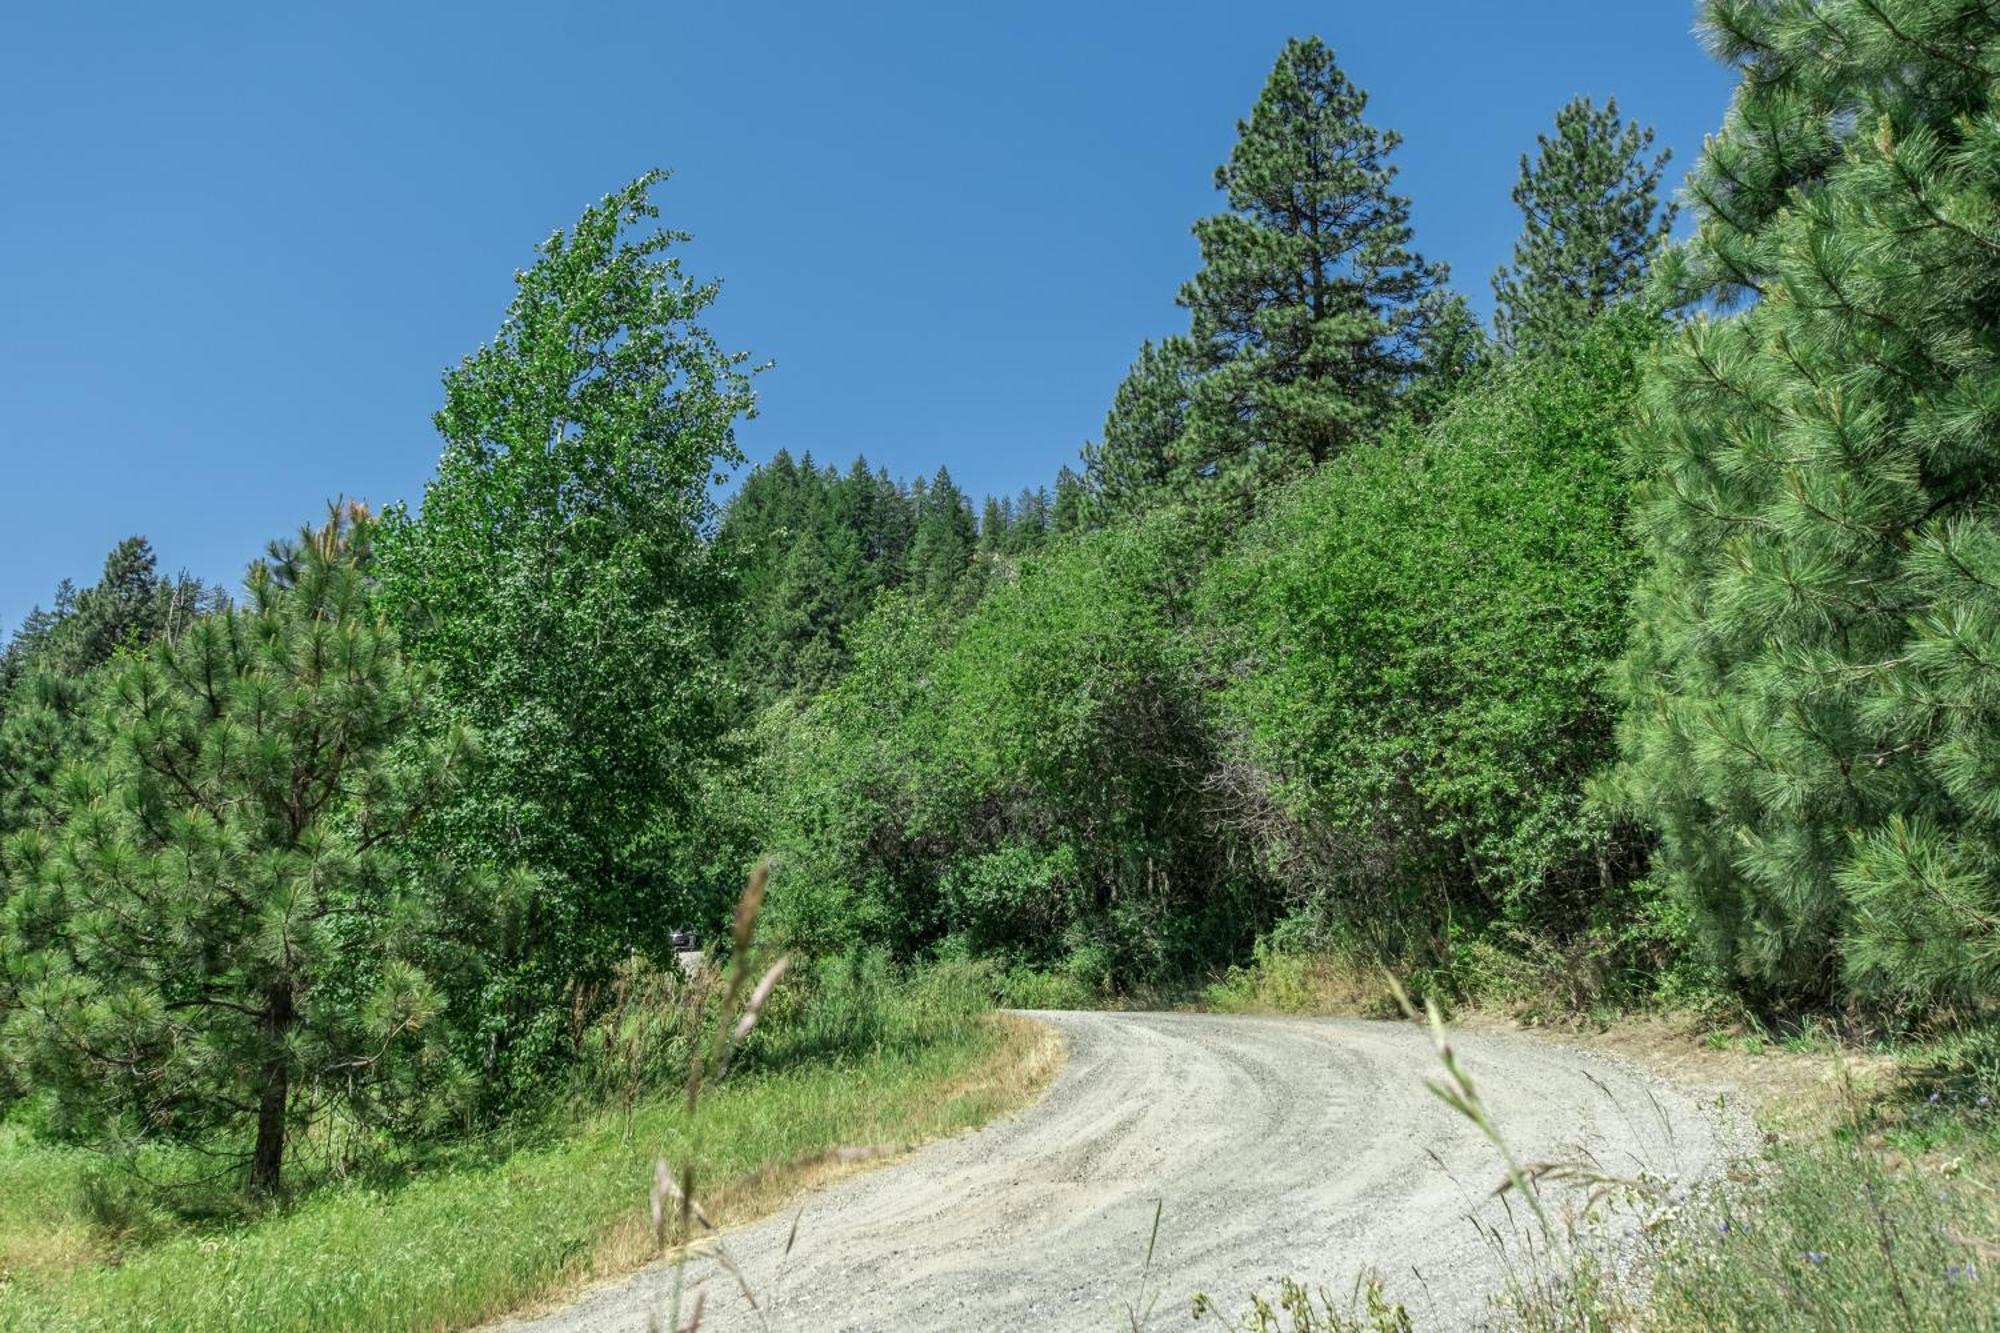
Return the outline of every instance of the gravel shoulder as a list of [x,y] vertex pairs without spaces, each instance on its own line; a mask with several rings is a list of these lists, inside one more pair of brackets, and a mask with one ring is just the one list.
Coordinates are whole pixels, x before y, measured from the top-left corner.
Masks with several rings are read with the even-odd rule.
[[[1127,1304],[1153,1304],[1147,1330],[1185,1330],[1197,1290],[1231,1313],[1290,1274],[1340,1293],[1371,1267],[1423,1327],[1470,1328],[1483,1323],[1505,1267],[1475,1223],[1511,1230],[1504,1207],[1490,1196],[1503,1171],[1492,1145],[1424,1086],[1441,1071],[1427,1034],[1415,1025],[1354,1020],[1145,1013],[1035,1013],[1062,1035],[1069,1059],[1042,1101],[980,1131],[923,1147],[896,1165],[818,1191],[797,1208],[730,1233],[723,1241],[761,1306],[751,1310],[736,1282],[712,1256],[691,1261],[686,1279],[705,1291],[704,1330],[1105,1330],[1130,1327]],[[1717,1178],[1746,1144],[1745,1127],[1706,1097],[1614,1059],[1512,1035],[1454,1032],[1453,1044],[1506,1140],[1523,1161],[1590,1162],[1608,1175],[1665,1174],[1688,1186]],[[658,1264],[545,1318],[507,1326],[517,1333],[639,1333],[656,1314],[663,1329],[670,1270]],[[1161,1227],[1143,1295],[1140,1280],[1157,1204]]]

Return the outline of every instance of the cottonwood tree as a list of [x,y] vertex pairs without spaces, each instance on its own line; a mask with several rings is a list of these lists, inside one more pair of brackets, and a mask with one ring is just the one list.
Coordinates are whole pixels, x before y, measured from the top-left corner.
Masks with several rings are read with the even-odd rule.
[[433,864],[419,872],[404,852],[421,819],[457,791],[473,758],[466,736],[440,724],[427,679],[404,662],[396,637],[371,603],[365,573],[371,524],[344,512],[299,547],[287,572],[266,565],[252,574],[249,606],[216,613],[106,670],[85,710],[94,750],[57,777],[50,817],[7,841],[0,919],[0,1047],[46,1104],[51,1126],[72,1136],[109,1145],[159,1137],[247,1155],[249,1187],[264,1194],[279,1189],[290,1132],[330,1103],[367,1118],[433,1114],[462,1083],[440,1037],[441,999],[421,963],[461,952],[468,924],[494,915],[491,887]]
[[1659,186],[1670,152],[1648,155],[1655,131],[1622,120],[1614,98],[1599,108],[1589,97],[1576,97],[1558,111],[1553,135],[1540,134],[1535,159],[1523,155],[1512,197],[1524,216],[1523,232],[1515,244],[1511,262],[1494,273],[1496,334],[1506,351],[1536,353],[1558,350],[1613,304],[1636,294],[1642,287],[1648,264],[1666,241],[1677,210],[1659,200]]
[[1741,71],[1733,108],[1690,180],[1698,227],[1692,245],[1661,266],[1664,299],[1705,305],[1661,353],[1646,382],[1634,458],[1646,479],[1638,504],[1651,568],[1636,596],[1634,641],[1626,662],[1623,793],[1659,830],[1656,876],[1699,913],[1720,964],[1768,1001],[1987,999],[2000,976],[2000,431],[2000,13],[1968,0],[1729,1],[1707,7],[1708,40]]
[[520,937],[506,996],[491,999],[491,1050],[550,1057],[563,1039],[563,997],[576,977],[593,975],[631,948],[648,946],[697,907],[678,899],[660,846],[686,813],[732,716],[733,690],[724,665],[730,583],[708,540],[717,470],[739,459],[733,428],[755,405],[743,354],[725,352],[699,322],[719,288],[686,276],[671,249],[685,234],[654,227],[656,171],[610,195],[539,246],[495,339],[446,373],[437,425],[446,445],[419,512],[390,511],[381,545],[383,591],[414,654],[431,666],[453,715],[480,731],[490,760],[447,821],[453,843],[534,868],[542,885]]

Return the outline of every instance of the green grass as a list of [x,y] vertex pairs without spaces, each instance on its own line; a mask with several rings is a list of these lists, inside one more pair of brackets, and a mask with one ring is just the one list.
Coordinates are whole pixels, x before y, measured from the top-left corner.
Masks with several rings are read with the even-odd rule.
[[91,1163],[85,1154],[33,1144],[19,1127],[0,1126],[0,1310],[5,1310],[7,1287],[22,1280],[59,1276],[90,1257],[97,1248],[95,1232],[82,1210]]
[[311,1193],[287,1210],[229,1228],[186,1225],[151,1243],[104,1237],[85,1212],[91,1164],[78,1154],[0,1138],[0,1256],[18,1256],[0,1296],[0,1330],[423,1329],[464,1326],[522,1306],[589,1277],[629,1268],[653,1255],[647,1195],[654,1158],[699,1162],[697,1188],[710,1210],[739,1217],[760,1211],[811,1178],[786,1166],[843,1145],[905,1145],[976,1124],[1025,1097],[1044,1062],[1043,1037],[1029,1029],[967,1019],[893,1030],[854,1053],[797,1062],[767,1058],[705,1095],[698,1121],[668,1092],[649,1096],[630,1116],[611,1110],[580,1118],[551,1141],[490,1162],[442,1166],[391,1184],[329,1186]]
[[1704,1208],[1672,1230],[1653,1257],[1654,1291],[1642,1325],[1656,1330],[1726,1330],[1732,1333],[1788,1333],[1830,1329],[2000,1330],[2000,1266],[1988,1262],[1998,1220],[1991,1185],[1959,1173],[1949,1178],[1924,1170],[1891,1170],[1865,1145],[1837,1143],[1777,1151],[1768,1162],[1769,1178],[1734,1199]]

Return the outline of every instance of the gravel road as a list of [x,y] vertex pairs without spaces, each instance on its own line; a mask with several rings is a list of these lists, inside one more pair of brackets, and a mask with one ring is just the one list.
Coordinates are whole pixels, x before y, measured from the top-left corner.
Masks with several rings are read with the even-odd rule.
[[[1191,1294],[1204,1290],[1231,1314],[1289,1273],[1344,1294],[1362,1267],[1374,1267],[1423,1328],[1468,1329],[1485,1323],[1502,1267],[1469,1218],[1509,1227],[1491,1192],[1503,1173],[1492,1146],[1424,1087],[1440,1071],[1427,1035],[1414,1025],[1359,1021],[1136,1013],[1041,1013],[1067,1044],[1067,1063],[1041,1102],[978,1132],[928,1145],[897,1164],[835,1184],[786,1213],[728,1234],[725,1243],[765,1307],[756,1313],[713,1259],[694,1260],[687,1279],[706,1287],[704,1330],[1126,1330],[1159,1200],[1159,1236],[1144,1299],[1154,1301],[1148,1331],[1189,1328]],[[1718,1118],[1711,1099],[1664,1084],[1625,1065],[1525,1037],[1455,1033],[1454,1045],[1507,1139],[1524,1161],[1591,1159],[1608,1173],[1664,1172],[1688,1184],[1718,1172],[1738,1143],[1738,1129]],[[657,1265],[544,1319],[509,1326],[519,1333],[637,1333],[665,1303],[667,1269]]]

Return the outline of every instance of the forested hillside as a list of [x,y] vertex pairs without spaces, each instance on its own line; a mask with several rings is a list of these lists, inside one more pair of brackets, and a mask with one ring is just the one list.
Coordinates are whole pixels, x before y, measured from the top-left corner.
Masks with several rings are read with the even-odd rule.
[[1692,237],[1675,243],[1669,162],[1612,101],[1571,100],[1519,160],[1520,234],[1483,328],[1396,186],[1398,139],[1318,38],[1286,43],[1218,168],[1178,326],[1141,345],[1077,465],[1004,498],[795,449],[743,470],[734,427],[756,408],[756,367],[706,331],[717,283],[686,272],[646,174],[542,242],[493,338],[443,375],[438,470],[421,498],[377,512],[346,502],[254,561],[240,596],[162,575],[139,537],[21,626],[0,662],[0,1101],[36,1135],[121,1152],[192,1145],[261,1194],[282,1189],[296,1145],[442,1143],[539,1108],[590,1059],[589,1028],[680,929],[723,939],[747,869],[770,857],[766,930],[802,955],[868,969],[972,959],[996,995],[1096,1001],[1134,992],[1189,994],[1256,960],[1309,955],[1393,972],[1448,1003],[1504,981],[1574,1007],[1717,995],[1757,1015],[1839,1013],[1894,1027],[1985,1008],[2000,977],[2000,500],[2000,16],[1971,0],[1712,0],[1702,30],[1740,82],[1685,190]]

